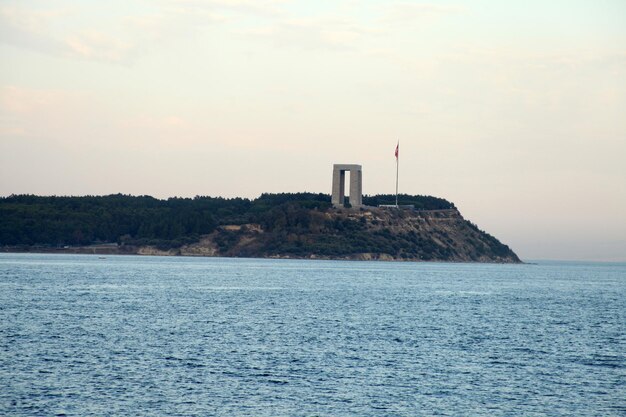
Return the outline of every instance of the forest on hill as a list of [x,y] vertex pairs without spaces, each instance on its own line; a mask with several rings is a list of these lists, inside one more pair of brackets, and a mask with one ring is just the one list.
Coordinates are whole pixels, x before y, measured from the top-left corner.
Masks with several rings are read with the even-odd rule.
[[[259,224],[266,231],[278,236],[322,230],[334,234],[353,228],[353,224],[335,220],[327,222],[320,229],[318,213],[331,208],[330,195],[310,193],[282,193],[278,194],[263,194],[256,199],[207,197],[157,199],[149,196],[134,196],[118,194],[105,196],[52,196],[14,195],[0,198],[0,246],[41,246],[58,247],[99,243],[115,243],[127,245],[151,245],[164,249],[178,247],[198,241],[201,236],[212,233],[222,225],[232,225]],[[430,196],[416,196],[400,194],[398,204],[413,205],[418,210],[454,209],[454,205],[446,200]],[[395,195],[363,196],[363,204],[370,206],[395,203]]]

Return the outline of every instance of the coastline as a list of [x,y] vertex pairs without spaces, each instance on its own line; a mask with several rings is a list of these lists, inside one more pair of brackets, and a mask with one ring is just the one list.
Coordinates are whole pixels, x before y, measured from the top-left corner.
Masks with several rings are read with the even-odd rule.
[[429,259],[397,258],[385,253],[380,254],[364,253],[347,256],[331,256],[319,255],[297,256],[291,254],[262,256],[241,256],[221,254],[202,254],[185,252],[180,249],[160,250],[153,247],[144,246],[140,247],[132,246],[112,246],[115,244],[105,244],[103,245],[75,246],[58,248],[35,246],[26,248],[6,246],[0,248],[0,253],[13,254],[91,255],[108,256],[139,256],[209,258],[252,259],[304,260],[363,261],[415,263],[464,263],[487,264],[533,264],[522,260],[518,262],[510,260],[501,260],[485,259],[481,260],[461,259]]

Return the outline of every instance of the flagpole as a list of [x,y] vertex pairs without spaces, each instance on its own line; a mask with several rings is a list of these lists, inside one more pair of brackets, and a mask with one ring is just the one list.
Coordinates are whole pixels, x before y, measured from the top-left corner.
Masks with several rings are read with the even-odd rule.
[[397,145],[396,152],[396,163],[397,167],[396,178],[396,208],[398,208],[398,184],[399,164],[399,140]]

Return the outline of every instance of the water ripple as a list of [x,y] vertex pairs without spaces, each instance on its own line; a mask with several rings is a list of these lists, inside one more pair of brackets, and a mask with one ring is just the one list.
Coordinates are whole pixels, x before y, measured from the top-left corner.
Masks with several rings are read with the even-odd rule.
[[626,416],[626,264],[603,265],[550,263],[535,265],[492,265],[136,257],[130,256],[109,257],[0,254],[0,416],[105,416],[152,415],[185,416],[354,416],[475,415]]

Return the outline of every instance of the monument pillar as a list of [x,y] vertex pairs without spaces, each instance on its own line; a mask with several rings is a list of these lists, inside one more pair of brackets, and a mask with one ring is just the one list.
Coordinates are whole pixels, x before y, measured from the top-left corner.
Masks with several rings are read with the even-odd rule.
[[336,165],[333,170],[333,174],[332,197],[331,201],[334,207],[343,206],[344,202],[345,190],[345,171],[336,168]]
[[362,169],[361,165],[349,164],[334,164],[333,169],[333,173],[332,196],[331,201],[334,207],[344,207],[345,191],[345,172],[350,171],[350,181],[349,202],[352,207],[358,207],[362,206]]
[[360,169],[350,171],[350,191],[349,202],[352,207],[360,207],[362,204],[362,172]]

